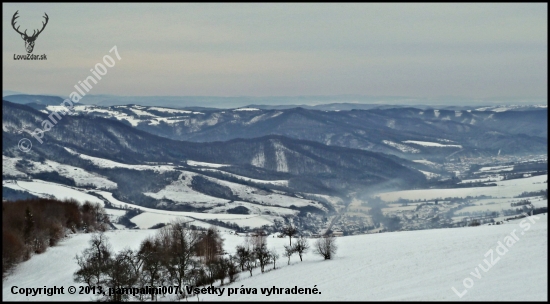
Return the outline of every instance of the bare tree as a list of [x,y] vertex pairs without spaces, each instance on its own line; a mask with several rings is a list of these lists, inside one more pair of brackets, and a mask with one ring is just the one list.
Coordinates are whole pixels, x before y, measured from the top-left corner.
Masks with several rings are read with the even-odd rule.
[[[211,286],[213,286],[213,284],[218,277],[220,272],[220,265],[221,267],[220,259],[216,259],[218,260],[212,260],[206,263],[204,268],[206,276],[207,283]],[[222,281],[222,286],[223,284],[223,279]]]
[[[140,258],[143,262],[142,267],[142,276],[143,282],[150,286],[154,286],[161,285],[163,277],[162,273],[163,268],[163,255],[164,253],[161,246],[160,238],[156,237],[148,237],[141,243],[139,249],[138,254]],[[151,293],[151,300],[155,300],[156,295]]]
[[252,272],[256,264],[256,259],[255,252],[251,251],[249,251],[249,253],[245,262],[245,268],[250,272],[250,276],[252,276]]
[[168,256],[164,261],[167,270],[171,278],[171,281],[178,286],[182,286],[189,282],[191,278],[189,274],[194,269],[199,266],[197,260],[193,258],[196,252],[197,246],[201,239],[201,235],[197,231],[189,229],[181,219],[173,222],[169,225],[162,228],[159,232],[159,236],[162,245]]
[[301,261],[303,261],[302,258],[303,254],[307,253],[308,249],[309,251],[310,246],[306,237],[301,236],[293,247],[294,251],[298,253],[299,256]]
[[282,228],[282,234],[288,236],[290,241],[290,246],[292,246],[291,242],[291,238],[297,234],[298,232],[297,228],[293,226],[291,225],[293,224],[290,224]]
[[276,264],[277,258],[278,260],[280,256],[275,248],[272,248],[270,252],[271,258],[272,262],[273,260],[274,265],[273,269],[276,269]]
[[332,236],[324,236],[316,241],[314,245],[314,253],[319,255],[323,257],[325,260],[330,259],[335,255],[337,248],[336,244],[335,243],[335,238]]
[[261,271],[263,274],[266,265],[271,262],[271,256],[270,252],[267,248],[267,244],[261,244],[261,245],[255,248],[254,251],[256,257],[260,264]]
[[250,272],[250,276],[252,276],[252,271],[256,265],[256,258],[254,242],[251,238],[247,236],[244,241],[243,245],[236,245],[236,260],[240,267],[242,271],[247,270]]
[[262,230],[261,229],[257,229],[252,236],[252,237],[251,241],[254,248],[256,248],[262,246],[263,244],[267,244],[267,237],[266,233]]
[[197,243],[197,247],[198,255],[203,257],[205,264],[217,259],[217,256],[223,252],[223,239],[215,226],[211,226]]
[[232,256],[230,256],[228,262],[227,266],[228,266],[227,274],[229,279],[229,283],[231,283],[235,282],[238,277],[239,273],[239,268],[238,270],[239,265],[236,264],[238,263],[236,258]]
[[[126,249],[116,254],[109,262],[109,266],[106,272],[106,285],[113,290],[133,286],[138,280],[139,275],[133,270],[133,266],[135,259],[135,253],[130,249]],[[129,300],[130,295],[128,294],[116,292],[105,296],[105,300],[117,302]]]
[[245,269],[246,264],[249,258],[250,252],[250,251],[247,247],[239,245],[237,245],[236,250],[236,256],[235,258],[237,262],[241,268],[241,271],[244,271]]
[[285,253],[284,251],[283,256],[288,258],[288,264],[289,266],[291,256],[294,254],[294,248],[290,246],[286,246],[285,244],[284,249],[285,247]]
[[89,242],[90,247],[84,250],[81,256],[77,255],[75,258],[80,268],[74,274],[74,280],[79,283],[85,283],[89,286],[97,286],[104,285],[106,280],[106,272],[109,267],[109,262],[113,254],[112,250],[107,238],[103,233],[93,235]]

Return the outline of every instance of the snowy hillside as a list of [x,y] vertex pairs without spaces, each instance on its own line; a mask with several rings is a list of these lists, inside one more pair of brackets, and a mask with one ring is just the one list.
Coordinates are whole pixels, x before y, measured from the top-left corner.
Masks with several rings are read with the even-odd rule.
[[[307,300],[369,300],[417,300],[482,301],[547,300],[548,267],[547,254],[547,214],[541,214],[527,219],[511,221],[502,225],[375,234],[337,238],[338,251],[335,259],[325,261],[309,252],[304,258],[304,262],[300,262],[297,256],[292,257],[290,267],[284,259],[277,260],[277,270],[261,274],[257,268],[252,277],[242,272],[237,282],[227,286],[223,296],[211,295],[201,295],[199,300]],[[3,285],[3,300],[60,301],[85,301],[94,299],[87,295],[24,296],[12,294],[12,287],[79,286],[72,281],[72,273],[78,268],[73,257],[88,246],[89,234],[78,234],[64,241],[18,266],[13,274],[6,279]],[[135,231],[112,231],[107,233],[114,250],[120,250],[127,246],[135,249],[141,240],[152,234],[153,230]],[[296,295],[274,294],[268,296],[261,294],[261,289],[274,287],[281,288],[291,287],[316,288],[321,293]],[[224,232],[224,249],[234,254],[235,246],[242,243],[244,238]],[[240,289],[241,286],[257,289],[257,294],[233,294],[227,297],[227,287]],[[281,253],[288,240],[268,237],[268,247],[277,249]],[[494,265],[487,270],[484,259],[491,263],[490,251],[492,252]]]
[[452,197],[482,196],[483,195],[492,196],[498,198],[511,198],[520,194],[526,191],[539,191],[547,188],[547,175],[542,175],[526,178],[501,181],[496,181],[497,187],[476,187],[466,188],[444,189],[433,189],[411,190],[389,192],[380,194],[380,199],[387,201],[395,201],[400,198],[409,199],[425,199],[429,200],[434,199]]

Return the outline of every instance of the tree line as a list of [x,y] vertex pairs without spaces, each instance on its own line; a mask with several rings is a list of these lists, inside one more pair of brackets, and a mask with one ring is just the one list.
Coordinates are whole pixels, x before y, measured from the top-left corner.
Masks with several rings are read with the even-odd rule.
[[42,253],[50,246],[56,245],[58,241],[69,233],[103,231],[108,228],[109,220],[101,204],[87,202],[81,204],[75,200],[59,200],[39,198],[24,200],[2,202],[2,225],[3,229],[2,248],[2,273],[4,278],[15,265],[30,258],[34,254]]
[[[197,287],[211,285],[218,281],[223,286],[225,282],[234,283],[242,271],[253,275],[253,270],[259,267],[262,273],[276,268],[277,262],[280,256],[275,248],[269,249],[267,245],[267,235],[260,230],[244,238],[244,242],[236,246],[234,255],[227,255],[223,249],[224,240],[214,226],[205,231],[194,230],[181,220],[177,220],[158,230],[157,234],[144,239],[137,250],[125,249],[116,254],[112,249],[106,236],[102,233],[93,235],[90,241],[90,247],[75,257],[80,268],[74,273],[74,281],[92,286],[101,286],[103,290],[123,290],[123,288],[133,288],[144,289],[148,286],[170,286],[179,287],[183,292],[177,295],[181,299],[188,296],[185,292],[185,286]],[[314,246],[314,252],[328,259],[332,258],[336,251],[335,239],[331,236],[317,240]],[[158,300],[158,294],[135,294],[115,293],[102,295],[102,300],[115,301],[142,300]],[[301,260],[310,247],[307,238],[299,237],[293,245],[285,246],[284,257],[290,258],[293,254],[298,254]],[[299,232],[293,226],[285,226],[282,232],[290,238]]]

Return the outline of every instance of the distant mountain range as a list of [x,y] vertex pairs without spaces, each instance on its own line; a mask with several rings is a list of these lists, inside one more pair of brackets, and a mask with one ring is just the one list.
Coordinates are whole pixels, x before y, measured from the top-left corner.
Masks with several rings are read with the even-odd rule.
[[[321,110],[343,110],[397,107],[413,107],[423,109],[471,110],[481,107],[492,107],[500,105],[524,105],[528,107],[536,104],[547,105],[547,99],[532,99],[527,101],[516,99],[491,99],[481,100],[468,98],[454,97],[426,98],[417,98],[397,96],[373,96],[351,95],[317,96],[274,96],[262,97],[240,96],[229,97],[209,96],[132,96],[98,95],[88,94],[81,100],[81,104],[104,106],[109,106],[135,104],[145,106],[156,106],[178,108],[196,107],[226,109],[249,106],[264,109],[283,109],[299,107]],[[31,102],[46,104],[52,100],[50,95],[29,95],[12,91],[3,91],[4,99],[12,102],[25,104]]]
[[[328,214],[342,207],[353,193],[373,193],[384,190],[425,188],[432,176],[450,176],[439,164],[460,157],[534,154],[547,154],[547,109],[543,107],[489,107],[466,109],[461,107],[444,109],[362,105],[365,109],[354,109],[348,104],[290,108],[248,107],[225,109],[198,107],[183,109],[158,106],[122,105],[104,107],[95,105],[76,105],[71,113],[62,115],[61,98],[52,96],[11,95],[3,99],[3,179],[32,178],[69,186],[91,187],[100,197],[107,186],[114,199],[143,206],[173,210],[203,212],[238,212],[276,215],[278,219],[290,214],[304,215],[308,212]],[[28,138],[33,145],[31,151],[23,152],[17,147],[21,138]],[[32,135],[36,129],[48,129],[39,143]]]
[[[10,157],[22,157],[36,161],[49,160],[109,175],[76,155],[72,151],[92,157],[133,165],[153,163],[171,163],[182,168],[188,168],[187,161],[212,163],[225,165],[222,170],[228,173],[255,179],[270,180],[283,178],[289,181],[289,186],[292,191],[305,191],[327,193],[345,192],[359,189],[383,187],[388,188],[409,188],[421,186],[425,181],[424,175],[414,168],[422,165],[380,153],[335,146],[329,146],[313,141],[295,139],[278,135],[269,135],[253,138],[203,143],[174,140],[151,134],[120,121],[86,115],[64,116],[48,131],[44,133],[43,144],[39,143],[29,134],[37,128],[42,128],[42,121],[51,121],[46,114],[26,106],[3,101],[3,155]],[[32,151],[25,153],[20,151],[17,146],[19,140],[24,137],[29,138],[33,143]]]
[[[166,138],[197,142],[226,141],[239,138],[253,138],[274,135],[279,135],[296,139],[314,141],[328,145],[358,149],[394,155],[411,160],[428,159],[435,161],[461,157],[547,153],[547,109],[533,107],[517,111],[510,107],[479,108],[475,110],[445,110],[409,108],[373,108],[368,110],[334,111],[298,108],[284,109],[263,109],[248,107],[229,110],[197,108],[190,110],[132,105],[104,107],[88,105],[79,105],[74,108],[74,115],[106,118],[122,122],[137,129]],[[59,109],[59,106],[49,106],[42,104],[27,104],[31,107],[48,114]]]

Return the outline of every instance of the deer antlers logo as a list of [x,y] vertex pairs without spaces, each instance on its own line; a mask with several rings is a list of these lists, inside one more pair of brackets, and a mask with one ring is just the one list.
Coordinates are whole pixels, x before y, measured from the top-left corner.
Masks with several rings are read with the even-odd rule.
[[43,24],[42,29],[38,30],[34,30],[32,35],[30,36],[27,35],[27,29],[23,32],[19,31],[19,25],[16,29],[16,19],[19,18],[18,13],[18,11],[16,11],[12,18],[11,24],[15,31],[20,34],[22,38],[25,42],[25,47],[28,54],[32,53],[34,48],[35,42],[35,41],[40,33],[44,30],[47,24],[49,19],[48,14],[44,13],[45,22],[43,22]]

